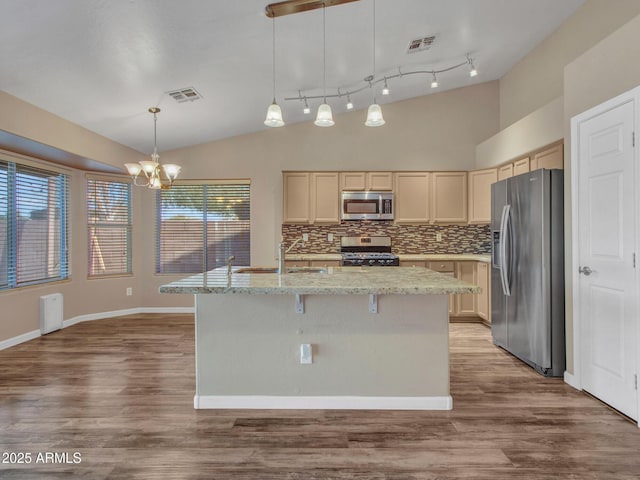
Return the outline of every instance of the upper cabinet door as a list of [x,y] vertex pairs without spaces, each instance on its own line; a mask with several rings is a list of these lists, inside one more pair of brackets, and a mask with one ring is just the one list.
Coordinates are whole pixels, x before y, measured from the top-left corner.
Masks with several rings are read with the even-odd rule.
[[549,169],[563,169],[563,143],[559,143],[549,148],[541,151],[534,154],[531,164],[531,170],[534,170],[542,168]]
[[510,163],[499,168],[498,171],[498,180],[502,180],[513,176],[513,165],[514,164]]
[[343,191],[360,191],[365,190],[366,184],[365,176],[365,172],[340,172],[340,189]]
[[393,172],[340,172],[340,187],[341,191],[360,191],[364,190],[371,191],[389,191],[393,190]]
[[311,223],[340,223],[340,206],[339,175],[335,172],[319,172],[311,174]]
[[310,223],[310,174],[307,172],[283,172],[283,223]]
[[468,209],[469,217],[469,223],[474,224],[491,223],[491,184],[495,183],[498,179],[497,168],[488,169],[469,172],[469,205]]
[[395,223],[428,223],[430,219],[430,174],[427,172],[395,172]]
[[528,173],[530,170],[530,161],[529,157],[526,157],[521,159],[514,162],[513,165],[513,172],[514,176],[517,175],[524,173]]
[[393,190],[393,172],[367,172],[367,190],[376,191],[389,191]]
[[467,223],[467,172],[435,172],[431,174],[432,178],[432,223]]

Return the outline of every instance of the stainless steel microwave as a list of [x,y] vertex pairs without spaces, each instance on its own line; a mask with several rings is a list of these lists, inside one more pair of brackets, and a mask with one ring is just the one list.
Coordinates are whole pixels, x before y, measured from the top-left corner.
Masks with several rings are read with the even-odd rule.
[[394,216],[394,195],[392,192],[360,191],[344,191],[341,197],[341,220],[393,220]]

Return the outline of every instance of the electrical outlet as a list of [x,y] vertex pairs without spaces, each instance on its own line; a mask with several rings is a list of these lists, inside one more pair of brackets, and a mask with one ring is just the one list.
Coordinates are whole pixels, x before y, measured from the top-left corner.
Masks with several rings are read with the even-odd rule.
[[303,233],[302,237],[302,241],[304,242],[308,242],[309,238],[309,237],[308,233]]
[[126,296],[132,296],[133,292],[133,291],[132,287],[127,287],[126,290]]
[[311,344],[301,344],[300,347],[300,363],[303,364],[312,364],[313,361],[312,346]]
[[442,240],[442,234],[440,233],[436,233],[436,240],[437,242],[441,242]]
[[328,233],[327,236],[327,240],[330,244],[331,243],[334,241],[334,237],[333,233]]

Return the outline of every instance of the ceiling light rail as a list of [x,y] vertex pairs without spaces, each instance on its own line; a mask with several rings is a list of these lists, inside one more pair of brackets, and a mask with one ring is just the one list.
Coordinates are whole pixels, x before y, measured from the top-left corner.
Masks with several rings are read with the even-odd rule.
[[451,71],[468,65],[470,69],[469,76],[474,77],[478,74],[474,66],[472,58],[468,57],[466,61],[456,64],[446,68],[438,69],[424,69],[404,71],[399,66],[397,74],[387,75],[382,76],[376,79],[373,75],[363,78],[364,85],[348,89],[342,87],[338,88],[337,93],[330,93],[318,95],[310,95],[304,94],[299,89],[297,97],[285,97],[284,100],[287,101],[297,100],[306,103],[310,100],[329,98],[340,98],[345,97],[349,98],[353,95],[363,91],[369,88],[373,88],[376,84],[381,83],[387,84],[388,81],[394,79],[412,75],[427,75],[431,80],[435,76],[442,73]]

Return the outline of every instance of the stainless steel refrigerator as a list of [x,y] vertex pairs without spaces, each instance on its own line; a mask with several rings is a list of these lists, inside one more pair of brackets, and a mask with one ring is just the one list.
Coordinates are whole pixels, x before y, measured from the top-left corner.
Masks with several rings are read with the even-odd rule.
[[491,231],[492,239],[491,310],[492,334],[494,343],[508,351],[545,376],[562,376],[565,369],[564,280],[563,189],[563,171],[541,169],[502,180],[492,185],[491,196],[492,210]]

